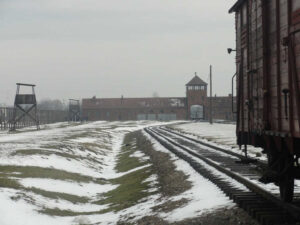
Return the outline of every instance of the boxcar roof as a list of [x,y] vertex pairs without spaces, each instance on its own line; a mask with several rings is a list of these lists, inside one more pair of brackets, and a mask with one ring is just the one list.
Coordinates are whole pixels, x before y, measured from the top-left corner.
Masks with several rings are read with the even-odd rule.
[[229,11],[229,13],[232,13],[237,11],[246,0],[238,0],[232,7]]

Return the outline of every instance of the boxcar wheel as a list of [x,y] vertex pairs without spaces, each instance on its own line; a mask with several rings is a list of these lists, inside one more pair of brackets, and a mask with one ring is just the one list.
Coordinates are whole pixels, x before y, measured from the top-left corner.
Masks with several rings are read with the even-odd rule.
[[281,168],[284,169],[289,168],[283,176],[279,181],[280,195],[282,200],[286,202],[292,202],[294,193],[294,178],[292,170],[293,164],[293,160],[291,159],[285,159],[283,163]]
[[280,195],[282,200],[286,202],[292,202],[293,198],[294,190],[294,178],[287,176],[286,178],[282,179],[279,181],[280,191]]

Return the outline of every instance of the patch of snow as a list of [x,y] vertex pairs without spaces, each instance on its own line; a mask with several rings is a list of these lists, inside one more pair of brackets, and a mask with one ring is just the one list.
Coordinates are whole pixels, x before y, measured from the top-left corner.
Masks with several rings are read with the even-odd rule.
[[[78,203],[74,204],[68,201],[61,199],[52,199],[43,197],[30,192],[26,192],[26,196],[31,197],[29,198],[34,199],[34,203],[37,207],[42,208],[46,207],[50,209],[71,210],[69,211],[78,212],[94,212],[103,210],[108,208],[110,206],[108,205],[100,205],[89,203]],[[99,199],[94,199],[97,200]]]
[[33,187],[53,192],[58,192],[71,194],[79,196],[91,197],[90,198],[94,197],[98,194],[104,193],[112,190],[118,187],[118,185],[104,184],[103,185],[92,183],[78,183],[66,181],[49,179],[31,178],[26,178],[19,181],[23,186],[28,187]]
[[143,181],[143,183],[150,182],[150,183],[155,182],[157,182],[158,178],[159,177],[155,174],[152,174],[152,175],[148,177],[148,178]]
[[[33,166],[56,169],[88,176],[92,179],[97,178],[102,178],[106,179],[108,184],[103,185],[92,183],[79,183],[70,181],[56,180],[46,178],[17,178],[18,182],[28,188],[33,187],[48,191],[62,193],[66,193],[90,198],[90,202],[75,204],[66,200],[60,199],[51,199],[27,190],[16,190],[4,188],[0,188],[0,211],[1,215],[0,222],[1,225],[34,225],[38,224],[49,225],[77,225],[83,222],[88,222],[92,224],[99,224],[103,225],[114,224],[120,219],[126,219],[133,215],[137,219],[152,213],[152,208],[160,202],[160,194],[152,195],[138,204],[124,210],[117,212],[112,212],[101,214],[95,214],[83,216],[70,216],[68,217],[48,216],[37,212],[45,207],[49,209],[70,210],[76,212],[95,212],[100,211],[110,206],[106,205],[97,205],[91,203],[103,198],[102,194],[108,191],[115,189],[117,185],[109,184],[109,180],[126,175],[135,171],[150,167],[151,163],[133,169],[124,173],[118,173],[115,169],[117,162],[117,157],[121,150],[124,136],[129,132],[135,131],[149,126],[171,124],[162,122],[144,121],[114,122],[99,121],[94,123],[77,124],[59,123],[45,126],[39,131],[24,129],[19,133],[0,133],[0,165],[23,166]],[[54,153],[49,155],[37,154],[20,154],[14,155],[13,153],[19,150],[32,150],[51,151]],[[158,177],[154,175],[143,182],[151,182],[150,186],[150,190],[155,190],[155,185]],[[101,148],[96,146],[91,145],[89,150],[84,144],[87,143],[102,143]],[[77,135],[86,134],[88,131],[92,136],[81,138],[69,138]],[[133,156],[141,158],[147,158],[138,150]],[[65,157],[56,153],[67,153],[75,157]]]
[[74,139],[74,142],[85,143],[93,143],[97,142],[97,139],[95,138],[89,138],[85,137],[87,138],[80,138]]
[[90,168],[86,166],[86,162],[85,161],[81,161],[81,162],[73,159],[65,158],[52,154],[52,155],[47,156],[33,155],[29,157],[22,156],[8,157],[0,157],[0,165],[21,166],[30,166],[46,168],[54,168],[60,170],[62,170],[73,173],[79,173],[86,176],[92,176],[97,178],[101,178],[101,173],[100,175],[97,169]]
[[145,155],[143,152],[139,151],[135,151],[134,153],[130,155],[130,157],[134,157],[139,159],[140,162],[144,162],[149,160],[150,158],[150,157]]
[[3,225],[36,225],[40,224],[45,225],[65,225],[70,224],[70,218],[64,217],[59,218],[43,215],[36,211],[38,208],[32,205],[21,199],[17,201],[14,201],[10,198],[17,195],[17,191],[11,189],[7,189],[4,193],[2,191],[0,194],[0,213],[1,211],[0,224]]
[[209,181],[201,176],[196,171],[192,169],[190,165],[185,162],[181,160],[176,160],[175,163],[177,169],[182,171],[189,176],[188,180],[192,183],[192,188],[189,190],[169,200],[175,201],[186,198],[190,201],[182,207],[176,209],[169,213],[161,213],[160,215],[166,219],[172,222],[198,216],[209,210],[217,209],[229,205],[233,205],[233,202],[217,187]]

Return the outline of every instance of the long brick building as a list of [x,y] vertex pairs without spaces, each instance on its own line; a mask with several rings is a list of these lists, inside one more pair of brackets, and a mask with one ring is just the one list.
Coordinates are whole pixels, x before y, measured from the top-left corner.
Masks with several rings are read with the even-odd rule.
[[[161,97],[139,98],[98,98],[94,97],[89,99],[82,99],[82,117],[92,121],[99,120],[106,120],[110,121],[123,120],[161,120],[166,121],[170,120],[203,119],[208,119],[209,105],[209,97],[207,97],[207,84],[202,79],[195,75],[191,81],[186,84],[186,97],[167,97],[169,98]],[[234,120],[234,115],[232,112],[232,99],[230,95],[225,97],[212,97],[213,113],[213,119]]]

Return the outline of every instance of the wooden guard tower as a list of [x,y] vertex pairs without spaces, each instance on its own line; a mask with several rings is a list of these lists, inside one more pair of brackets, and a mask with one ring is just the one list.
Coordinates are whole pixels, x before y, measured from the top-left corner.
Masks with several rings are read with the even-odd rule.
[[[14,104],[13,114],[11,131],[15,131],[17,123],[26,117],[30,118],[35,124],[38,130],[40,129],[39,122],[39,120],[37,110],[37,103],[36,99],[35,90],[34,91],[35,85],[33,84],[29,84],[17,83],[17,89]],[[20,88],[23,87],[31,87],[33,93],[29,94],[20,94]]]
[[75,99],[69,99],[69,121],[81,121],[81,114],[80,105],[80,101]]

